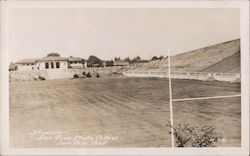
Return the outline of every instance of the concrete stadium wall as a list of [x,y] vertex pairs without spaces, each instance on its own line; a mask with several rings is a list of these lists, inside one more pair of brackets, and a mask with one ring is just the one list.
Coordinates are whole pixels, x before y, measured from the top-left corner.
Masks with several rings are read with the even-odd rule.
[[47,80],[65,79],[69,79],[73,78],[75,74],[79,76],[80,77],[84,77],[83,72],[87,73],[88,72],[93,76],[91,77],[96,77],[97,73],[102,77],[115,77],[119,76],[120,77],[124,77],[123,72],[123,71],[127,70],[126,68],[116,67],[108,67],[104,68],[100,67],[92,67],[94,68],[90,68],[72,69],[74,68],[66,69],[51,69],[37,70],[21,71],[23,70],[11,71],[9,73],[9,81],[26,81],[39,80],[39,76],[44,78]]
[[[69,79],[73,78],[75,74],[79,76],[80,77],[84,77],[83,72],[87,73],[88,72],[93,76],[91,77],[95,77],[97,73],[102,77],[125,77],[123,76],[132,77],[151,77],[168,78],[168,72],[152,71],[127,71],[127,68],[115,67],[100,68],[96,67],[97,68],[93,68],[71,69],[57,69],[43,70],[21,71],[10,71],[9,74],[9,80],[12,81],[24,81],[39,80],[39,76],[45,78],[46,80],[65,79]],[[176,79],[190,79],[208,81],[214,80],[223,81],[228,81],[230,82],[240,78],[240,74],[238,73],[218,73],[198,72],[172,72],[171,74],[171,78]]]
[[68,78],[70,77],[69,73],[65,71],[62,69],[52,69],[50,70],[41,70],[23,71],[10,71],[9,76],[9,81],[24,81],[39,80],[39,77],[42,77],[46,79],[46,80],[59,79],[63,79]]
[[[196,72],[171,72],[171,78],[176,79],[188,79],[201,80],[205,81],[206,79],[207,81],[211,80],[211,78],[218,81],[229,81],[231,82],[235,80],[240,78],[240,74],[238,73],[214,73]],[[167,78],[169,77],[168,72],[159,72],[153,71],[155,72],[149,71],[128,71],[123,73],[125,76],[132,77],[152,77]]]

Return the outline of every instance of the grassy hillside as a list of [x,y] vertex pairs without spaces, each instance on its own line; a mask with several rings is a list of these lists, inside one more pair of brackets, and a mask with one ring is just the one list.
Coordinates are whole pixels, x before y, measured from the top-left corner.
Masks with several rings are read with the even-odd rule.
[[[229,70],[232,72],[240,72],[239,68],[240,64],[240,59],[239,55],[240,51],[240,39],[236,39],[238,40],[234,40],[226,42],[225,42],[199,49],[191,51],[176,55],[171,57],[171,63],[172,71],[183,71],[190,72],[201,71],[205,71],[210,72],[208,71],[217,72],[226,72]],[[148,63],[146,63],[140,67],[136,67],[132,70],[149,70],[166,71],[168,67],[168,61],[166,57],[165,59],[161,60],[152,61]],[[224,68],[229,65],[230,67],[228,68]],[[222,67],[223,65],[223,69],[219,69]],[[217,63],[222,62],[219,64]],[[224,61],[221,60],[226,60]],[[214,65],[217,64],[216,66]]]

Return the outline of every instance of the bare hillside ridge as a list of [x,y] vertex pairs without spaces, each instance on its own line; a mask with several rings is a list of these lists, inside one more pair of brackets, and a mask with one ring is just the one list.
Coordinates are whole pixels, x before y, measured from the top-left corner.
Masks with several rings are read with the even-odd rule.
[[[237,40],[233,40],[206,47],[176,55],[175,56],[171,56],[171,67],[172,71],[189,72],[199,72],[221,61],[226,58],[230,57],[231,56],[236,56],[235,53],[240,52],[240,39],[235,39]],[[168,67],[168,61],[166,57],[162,60],[151,61],[148,63],[146,63],[139,67],[135,67],[131,69],[133,70],[137,70],[156,71],[166,71]],[[216,72],[218,67],[218,71],[221,71],[218,66],[214,66],[212,71]],[[237,67],[231,71],[235,71],[240,72]],[[227,66],[228,61],[225,61],[223,66]],[[240,61],[235,64],[240,64]]]

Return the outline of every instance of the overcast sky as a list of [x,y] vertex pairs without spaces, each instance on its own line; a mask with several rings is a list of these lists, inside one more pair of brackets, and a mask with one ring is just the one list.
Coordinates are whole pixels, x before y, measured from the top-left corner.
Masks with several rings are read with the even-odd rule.
[[66,57],[71,55],[81,57],[86,59],[91,55],[95,55],[103,59],[112,59],[116,57],[124,58],[128,56],[132,58],[138,55],[145,59],[149,59],[155,55],[158,56],[162,55],[167,56],[167,49],[169,48],[172,55],[226,41],[240,38],[240,14],[239,9],[159,9],[131,9],[107,9],[103,8],[89,9],[35,9],[11,9],[9,14],[10,36],[10,61],[16,61],[27,58],[38,58],[46,56],[47,53],[53,52],[57,52]]

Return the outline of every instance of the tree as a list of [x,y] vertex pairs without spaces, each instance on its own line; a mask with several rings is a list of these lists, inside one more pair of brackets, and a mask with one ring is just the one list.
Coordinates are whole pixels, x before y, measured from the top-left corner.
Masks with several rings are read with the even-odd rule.
[[151,60],[154,61],[160,59],[156,56],[154,56],[154,58],[153,56]]
[[114,61],[120,61],[121,60],[120,57],[116,57],[115,56]]
[[113,66],[113,62],[114,64],[113,60],[109,61],[106,61],[106,66]]
[[136,56],[133,60],[134,63],[139,63],[141,59],[138,55],[137,58]]
[[159,58],[161,61],[164,57],[165,56],[160,56]]
[[88,61],[91,66],[94,64],[97,64],[102,65],[102,60],[97,57],[93,55],[89,56],[89,57]]
[[130,62],[130,58],[128,57],[127,56],[124,60],[128,62]]
[[50,53],[46,55],[48,56],[46,57],[60,57],[60,54],[56,53]]

